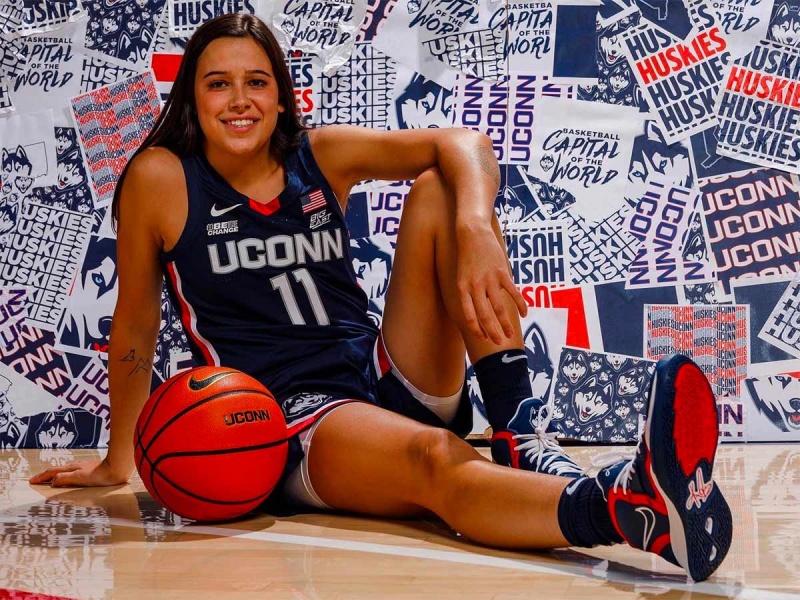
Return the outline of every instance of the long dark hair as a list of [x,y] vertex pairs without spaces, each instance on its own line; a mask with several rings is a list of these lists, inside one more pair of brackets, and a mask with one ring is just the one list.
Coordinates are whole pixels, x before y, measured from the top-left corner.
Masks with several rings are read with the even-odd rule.
[[272,67],[279,94],[279,103],[286,109],[278,115],[276,127],[270,139],[270,153],[279,160],[299,145],[301,134],[306,128],[297,112],[292,79],[280,45],[265,23],[257,17],[247,14],[225,14],[203,23],[195,32],[187,43],[180,67],[168,98],[156,123],[141,145],[132,156],[122,173],[116,187],[111,207],[113,224],[115,229],[119,218],[119,200],[121,188],[130,163],[138,154],[150,147],[156,146],[165,147],[181,157],[201,152],[204,137],[196,114],[194,92],[195,79],[199,57],[211,42],[222,37],[250,38],[257,42],[266,52]]

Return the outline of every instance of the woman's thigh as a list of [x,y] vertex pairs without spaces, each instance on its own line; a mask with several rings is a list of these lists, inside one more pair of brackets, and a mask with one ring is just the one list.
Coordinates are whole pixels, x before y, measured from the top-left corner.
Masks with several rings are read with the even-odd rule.
[[404,206],[383,317],[382,328],[385,343],[390,356],[404,376],[418,389],[433,396],[448,396],[457,392],[463,382],[466,351],[460,331],[449,315],[445,295],[451,291],[441,284],[441,278],[454,278],[455,268],[454,242],[455,202],[440,173],[432,169],[422,174],[415,182]]
[[307,454],[310,480],[314,490],[323,502],[334,509],[379,516],[405,517],[421,515],[430,512],[425,508],[435,506],[436,487],[433,475],[436,458],[453,452],[462,457],[484,460],[470,445],[445,430],[428,426],[368,403],[350,403],[338,408],[325,417],[314,433]]

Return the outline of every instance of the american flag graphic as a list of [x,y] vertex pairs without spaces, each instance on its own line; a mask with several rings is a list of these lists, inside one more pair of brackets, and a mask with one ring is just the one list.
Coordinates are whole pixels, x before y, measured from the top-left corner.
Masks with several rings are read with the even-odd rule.
[[154,53],[151,56],[151,66],[155,76],[156,88],[161,98],[162,103],[166,101],[180,66],[183,55],[179,54],[165,53]]
[[326,207],[326,201],[323,193],[320,188],[301,197],[301,203],[304,214]]

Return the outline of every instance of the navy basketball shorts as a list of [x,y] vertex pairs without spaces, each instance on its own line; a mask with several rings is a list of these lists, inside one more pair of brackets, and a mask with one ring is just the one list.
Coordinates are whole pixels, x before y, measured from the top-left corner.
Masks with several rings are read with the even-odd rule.
[[[460,391],[449,397],[434,397],[419,390],[408,381],[394,364],[388,354],[380,334],[375,344],[369,366],[377,403],[381,407],[424,424],[449,429],[463,438],[472,430],[472,409],[465,381]],[[330,509],[319,497],[314,490],[310,480],[307,456],[316,430],[325,417],[338,407],[365,399],[337,398],[319,393],[299,393],[281,401],[290,436],[287,466],[278,489],[274,492],[269,505],[283,508],[313,508],[325,510]]]

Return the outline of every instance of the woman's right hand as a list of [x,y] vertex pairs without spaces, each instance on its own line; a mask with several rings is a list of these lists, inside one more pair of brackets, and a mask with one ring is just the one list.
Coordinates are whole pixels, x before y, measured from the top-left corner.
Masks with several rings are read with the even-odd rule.
[[117,485],[127,483],[130,475],[122,475],[114,471],[106,460],[99,461],[95,460],[77,461],[63,466],[52,467],[28,479],[30,484],[48,484],[54,487],[96,487]]

